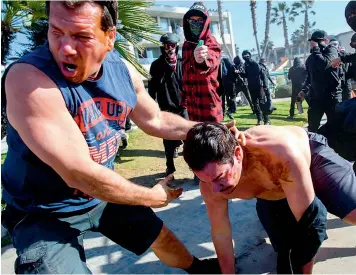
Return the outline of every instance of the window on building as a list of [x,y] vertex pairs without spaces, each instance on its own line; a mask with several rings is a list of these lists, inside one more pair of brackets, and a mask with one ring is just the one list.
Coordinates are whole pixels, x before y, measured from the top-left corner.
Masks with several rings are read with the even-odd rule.
[[224,34],[229,34],[230,33],[229,30],[229,26],[228,21],[229,20],[225,19],[223,21],[223,26]]
[[182,34],[183,32],[183,24],[182,19],[170,19],[170,23],[172,30],[172,32],[178,35]]
[[147,48],[146,50],[147,54],[147,58],[157,59],[161,55],[161,51],[160,48],[154,47],[156,48]]
[[168,33],[169,29],[169,18],[165,18],[161,17],[160,20],[160,27],[161,27],[163,31],[167,31]]
[[219,35],[219,26],[218,22],[212,22],[211,25],[211,30],[213,35]]

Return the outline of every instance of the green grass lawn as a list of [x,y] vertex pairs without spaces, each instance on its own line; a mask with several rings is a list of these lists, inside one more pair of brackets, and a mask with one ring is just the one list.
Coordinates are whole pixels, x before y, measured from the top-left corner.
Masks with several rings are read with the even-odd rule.
[[[270,117],[272,125],[276,125],[280,126],[285,125],[289,125],[302,126],[307,123],[307,105],[305,102],[303,105],[304,110],[304,114],[295,116],[293,120],[288,120],[290,105],[290,101],[275,103],[273,104],[277,109]],[[234,117],[236,122],[236,126],[240,129],[247,129],[251,127],[256,125],[257,120],[256,115],[252,114],[252,112],[249,106],[239,107]],[[230,120],[226,116],[224,121]],[[296,109],[294,113],[299,113]]]

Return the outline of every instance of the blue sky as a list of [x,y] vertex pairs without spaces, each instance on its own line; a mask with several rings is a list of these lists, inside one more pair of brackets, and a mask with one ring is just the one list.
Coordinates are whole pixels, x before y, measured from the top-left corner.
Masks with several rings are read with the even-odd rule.
[[[250,1],[233,1],[223,0],[223,11],[228,10],[231,14],[235,43],[239,46],[240,50],[256,48],[255,40],[253,34],[250,7]],[[344,15],[344,9],[348,2],[349,1],[316,1],[313,8],[317,15],[311,17],[316,23],[315,28],[321,29],[325,30],[328,34],[336,34],[352,30],[347,24]],[[261,43],[264,37],[266,10],[266,1],[257,1],[257,8],[256,12],[257,18],[257,31],[259,42]],[[275,46],[283,46],[284,44],[283,31],[281,26],[271,25],[270,32],[270,38],[274,43]],[[165,5],[189,7],[193,4],[193,1],[154,1],[158,5]],[[294,23],[290,22],[288,24],[289,39],[293,31],[298,28],[304,22],[302,14],[296,20]],[[209,9],[217,9],[217,1],[203,1]],[[278,1],[272,1],[272,8],[276,3]],[[286,1],[291,4],[295,1]]]

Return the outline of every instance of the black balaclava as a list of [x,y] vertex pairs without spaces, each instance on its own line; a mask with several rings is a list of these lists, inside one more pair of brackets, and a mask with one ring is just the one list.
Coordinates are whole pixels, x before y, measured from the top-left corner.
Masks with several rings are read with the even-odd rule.
[[[251,54],[248,50],[244,50],[242,53],[242,56],[246,63],[247,62],[251,62]],[[246,56],[247,55],[249,56]]]
[[[208,10],[202,2],[195,2],[190,8],[188,12],[184,15],[184,19],[182,20],[186,20],[187,26],[189,29],[189,31],[185,31],[185,35],[187,40],[191,40],[197,43],[199,39],[206,23],[206,22],[208,15]],[[190,17],[192,16],[198,16],[202,18],[201,22],[196,22],[198,21],[191,22]]]
[[238,67],[240,67],[242,65],[242,61],[240,57],[241,56],[236,56],[233,61],[235,66]]
[[299,57],[295,57],[294,60],[293,67],[301,67],[302,65],[301,61]]
[[356,32],[356,1],[350,1],[347,5],[345,9],[345,17],[348,24],[352,29],[352,30]]

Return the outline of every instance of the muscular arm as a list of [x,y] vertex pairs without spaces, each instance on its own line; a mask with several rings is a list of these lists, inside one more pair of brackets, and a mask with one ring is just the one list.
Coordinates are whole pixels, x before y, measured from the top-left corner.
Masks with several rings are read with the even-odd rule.
[[187,132],[197,123],[195,122],[189,121],[177,115],[167,112],[161,112],[157,104],[148,94],[145,89],[142,81],[136,70],[131,65],[126,62],[137,94],[137,104],[133,111],[131,112],[130,117],[135,123],[139,127],[146,133],[150,135],[170,140],[185,140]]
[[206,204],[208,216],[211,224],[211,232],[212,238],[214,245],[218,258],[221,270],[223,274],[235,274],[235,260],[232,239],[232,231],[229,217],[228,212],[228,199],[213,198],[212,195],[211,190],[208,190],[207,183],[202,183],[200,188],[202,196]]
[[32,152],[44,162],[55,170],[70,187],[78,189],[86,194],[109,202],[134,205],[158,206],[161,199],[154,189],[145,188],[128,181],[113,171],[98,164],[91,159],[87,144],[81,132],[66,108],[62,95],[55,84],[42,72],[30,65],[24,64],[17,64],[12,67],[6,78],[7,113],[9,121]]

